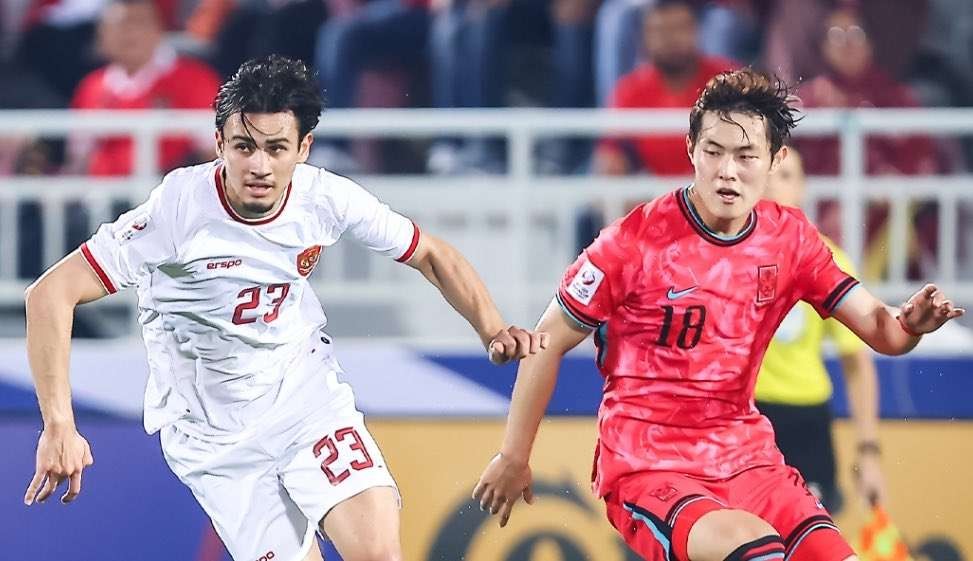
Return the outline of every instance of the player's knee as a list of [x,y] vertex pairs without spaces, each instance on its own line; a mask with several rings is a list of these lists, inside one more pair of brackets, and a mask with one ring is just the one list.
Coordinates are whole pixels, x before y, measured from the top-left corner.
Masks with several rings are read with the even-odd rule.
[[700,518],[689,532],[687,551],[691,561],[749,561],[759,558],[770,560],[783,559],[784,555],[783,541],[773,527],[762,519],[746,511],[724,509],[708,513]]

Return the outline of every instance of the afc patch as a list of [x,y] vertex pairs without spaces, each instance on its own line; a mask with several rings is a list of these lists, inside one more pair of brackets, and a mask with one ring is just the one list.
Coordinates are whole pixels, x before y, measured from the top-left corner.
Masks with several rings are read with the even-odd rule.
[[315,245],[303,250],[297,257],[296,261],[298,273],[302,276],[307,277],[313,270],[318,263],[323,246],[319,245]]
[[764,303],[769,302],[775,299],[776,295],[778,272],[778,265],[763,265],[758,267],[757,284],[757,294],[756,299],[757,303]]
[[576,300],[580,303],[586,305],[590,304],[593,297],[604,278],[605,274],[589,261],[586,261],[578,271],[567,287],[566,291]]
[[148,214],[139,214],[132,218],[131,220],[115,231],[114,236],[118,242],[126,242],[143,235],[151,231],[151,222]]

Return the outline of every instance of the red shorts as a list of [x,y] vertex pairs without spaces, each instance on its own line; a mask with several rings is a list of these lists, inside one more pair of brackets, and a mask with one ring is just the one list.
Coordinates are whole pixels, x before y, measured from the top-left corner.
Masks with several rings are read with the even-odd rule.
[[787,560],[797,553],[799,558],[823,561],[842,561],[854,553],[841,535],[827,512],[807,489],[804,480],[796,470],[787,465],[754,467],[725,480],[706,480],[671,472],[642,472],[623,477],[605,498],[609,520],[635,552],[648,561],[689,561],[686,552],[689,531],[695,522],[706,513],[720,509],[735,509],[747,511],[761,518],[773,526],[785,542]]

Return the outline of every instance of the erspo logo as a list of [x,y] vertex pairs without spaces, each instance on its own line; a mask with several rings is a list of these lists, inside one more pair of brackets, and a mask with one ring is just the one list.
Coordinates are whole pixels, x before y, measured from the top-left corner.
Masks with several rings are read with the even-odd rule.
[[425,559],[431,561],[532,561],[536,559],[556,559],[560,561],[639,561],[637,557],[615,532],[604,515],[604,510],[587,491],[581,490],[571,481],[559,482],[534,478],[535,504],[528,507],[519,504],[514,510],[511,522],[517,528],[498,529],[496,518],[480,510],[478,502],[464,497],[441,526]]

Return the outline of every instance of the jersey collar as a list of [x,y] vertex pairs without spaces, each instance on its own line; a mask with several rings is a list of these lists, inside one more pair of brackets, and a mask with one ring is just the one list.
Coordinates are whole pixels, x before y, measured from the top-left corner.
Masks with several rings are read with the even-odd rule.
[[283,212],[289,199],[292,189],[292,182],[287,185],[283,196],[283,200],[277,209],[270,215],[258,218],[247,218],[242,216],[235,211],[229,201],[226,194],[222,176],[223,169],[223,165],[217,165],[215,172],[215,187],[221,204],[228,215],[234,220],[238,222],[250,225],[263,225],[271,222],[280,216]]
[[755,229],[757,218],[756,210],[752,210],[744,227],[739,233],[731,236],[724,236],[712,231],[705,223],[690,200],[689,195],[692,184],[679,191],[676,195],[678,205],[687,220],[698,234],[707,241],[716,245],[727,246],[738,244],[750,236]]

